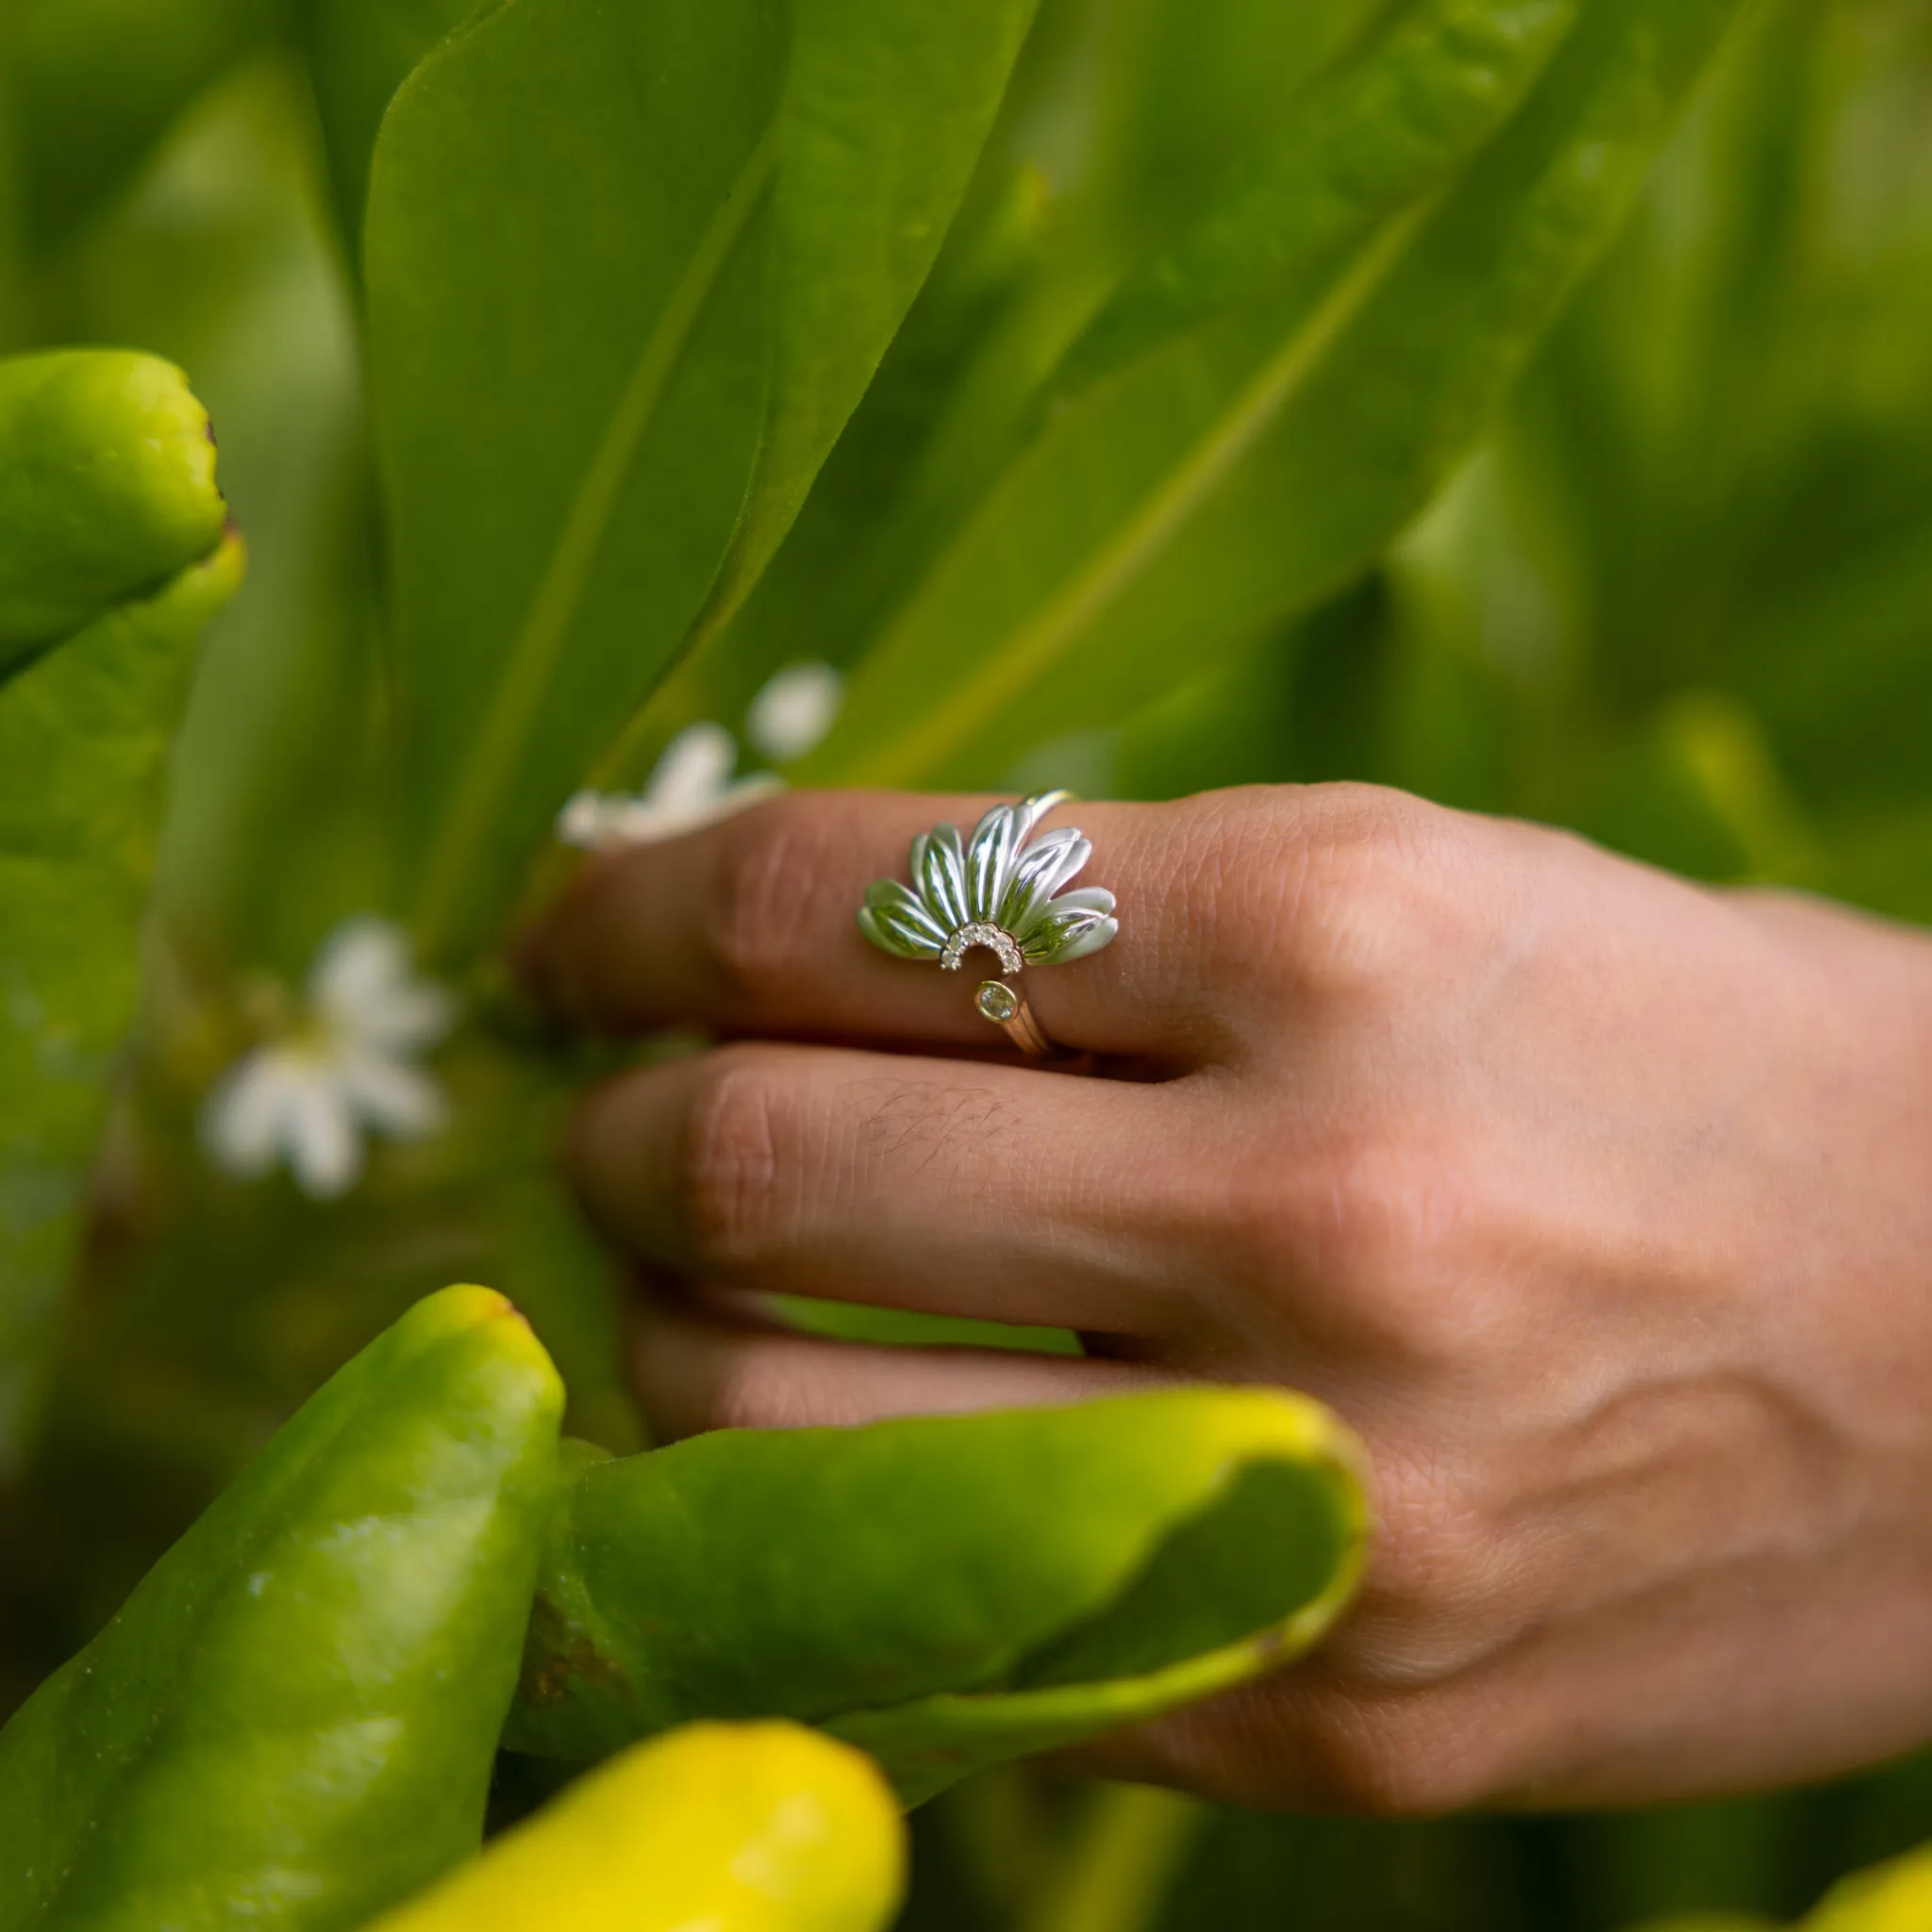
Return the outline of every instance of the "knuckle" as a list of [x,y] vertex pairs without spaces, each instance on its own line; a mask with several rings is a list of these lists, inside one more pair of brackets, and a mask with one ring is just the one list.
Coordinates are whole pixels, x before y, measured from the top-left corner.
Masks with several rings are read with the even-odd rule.
[[1338,1312],[1358,1345],[1406,1361],[1452,1368],[1499,1342],[1509,1311],[1508,1272],[1484,1264],[1490,1215],[1482,1186],[1452,1132],[1438,1131],[1422,1118],[1398,1125],[1377,1119],[1334,1134],[1309,1154],[1274,1211],[1296,1229],[1301,1276]]
[[1293,1188],[1271,1163],[1232,1163],[1222,1173],[1220,1193],[1211,1228],[1212,1242],[1224,1253],[1245,1262],[1240,1273],[1267,1294],[1282,1291],[1299,1275],[1307,1243],[1304,1208]]
[[674,1188],[675,1207],[687,1250],[702,1265],[725,1270],[756,1260],[783,1239],[784,1205],[779,1151],[786,1108],[785,1089],[765,1054],[756,1049],[728,1047],[710,1055],[688,1104],[675,1157]]
[[1344,1007],[1381,1002],[1404,987],[1420,971],[1470,942],[1474,903],[1459,862],[1460,817],[1398,791],[1371,786],[1323,786],[1291,808],[1291,823],[1280,828],[1257,880],[1266,964],[1301,1002]]
[[781,989],[793,975],[806,950],[826,867],[808,817],[790,799],[781,798],[747,810],[729,823],[721,845],[718,869],[703,939],[708,965],[725,988],[742,1001],[758,1002]]

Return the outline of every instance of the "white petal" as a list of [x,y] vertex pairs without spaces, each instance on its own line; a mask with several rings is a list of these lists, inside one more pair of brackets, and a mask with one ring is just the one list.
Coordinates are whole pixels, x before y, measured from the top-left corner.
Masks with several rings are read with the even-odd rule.
[[332,1035],[355,1047],[369,1045],[390,1050],[420,1051],[441,1040],[455,1023],[457,1004],[446,991],[413,974],[408,935],[391,923],[364,915],[340,925],[322,950],[309,979],[309,1000],[316,1014]]
[[457,1001],[443,989],[427,980],[413,980],[390,990],[378,1000],[372,1001],[352,1016],[338,1016],[335,1028],[346,1053],[372,1051],[391,1056],[419,1053],[436,1044],[450,1031],[457,1015]]
[[201,1113],[201,1135],[206,1149],[220,1167],[242,1177],[258,1177],[272,1168],[282,1147],[287,1118],[291,1109],[293,1086],[288,1056],[277,1048],[261,1048],[250,1053],[225,1074],[208,1094]]
[[347,1094],[342,1091],[331,1069],[314,1061],[308,1077],[291,1091],[286,1131],[291,1167],[300,1187],[314,1199],[332,1199],[348,1191],[361,1172],[361,1149]]
[[608,841],[609,824],[614,810],[623,802],[586,789],[573,794],[558,813],[554,827],[554,835],[559,842],[583,850],[598,850]]
[[843,680],[838,670],[824,662],[808,661],[791,665],[778,672],[755,696],[746,717],[746,732],[753,744],[774,763],[784,763],[806,755],[823,741],[836,719],[843,700]]
[[337,1069],[337,1079],[345,1100],[363,1123],[398,1139],[419,1139],[441,1130],[446,1120],[446,1109],[441,1090],[430,1076],[401,1061],[374,1055],[358,1055],[346,1058]]
[[672,815],[709,811],[729,785],[739,751],[731,732],[714,722],[700,722],[687,726],[675,736],[661,756],[645,787],[640,803],[659,812]]
[[310,1006],[325,1018],[350,1017],[409,979],[409,944],[401,929],[390,922],[371,916],[357,916],[338,925],[320,950],[309,975],[308,991]]
[[683,835],[717,822],[785,789],[783,779],[766,773],[740,779],[698,805],[668,808],[645,800],[627,801],[613,817],[603,843],[607,846],[656,842]]
[[1056,963],[1072,963],[1105,949],[1118,934],[1119,923],[1112,917],[1099,916],[1089,925],[1065,941],[1056,955]]
[[972,919],[998,924],[1009,882],[1018,845],[1018,819],[1014,807],[993,807],[982,817],[968,842],[966,855],[967,894]]
[[733,815],[756,803],[782,792],[788,789],[785,780],[776,774],[752,774],[737,780],[717,798],[704,818],[703,823],[711,823]]
[[1079,871],[1091,856],[1091,844],[1072,827],[1042,834],[1021,853],[1012,867],[998,921],[1016,935],[1026,931],[1045,908],[1052,895]]
[[1010,809],[1015,813],[1016,837],[1023,842],[1030,839],[1035,829],[1045,815],[1059,806],[1074,801],[1075,794],[1069,791],[1062,789],[1031,795]]
[[937,920],[952,930],[973,920],[967,887],[964,847],[958,827],[944,823],[913,841],[912,873],[914,888]]
[[858,917],[859,929],[872,943],[899,958],[939,958],[944,948],[949,929],[940,925],[914,892],[894,881],[877,880],[869,887]]

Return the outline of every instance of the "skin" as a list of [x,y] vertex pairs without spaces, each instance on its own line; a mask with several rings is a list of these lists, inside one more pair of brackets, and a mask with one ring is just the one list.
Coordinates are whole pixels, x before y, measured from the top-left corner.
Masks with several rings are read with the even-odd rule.
[[[1544,828],[1458,814],[1379,789],[1242,789],[1163,806],[1078,805],[1097,856],[1083,878],[1120,894],[1122,933],[1106,953],[1024,980],[1047,1033],[1093,1056],[1072,1073],[1022,1065],[971,1008],[972,981],[874,953],[852,927],[860,891],[937,819],[971,824],[986,799],[793,794],[676,841],[610,855],[587,867],[530,946],[531,978],[562,1015],[613,1035],[697,1024],[724,1044],[610,1081],[585,1100],[568,1157],[588,1211],[638,1272],[633,1374],[652,1418],[668,1434],[1038,1402],[1176,1378],[1285,1384],[1328,1400],[1372,1447],[1380,1528],[1365,1594],[1324,1653],[1267,1682],[1104,1746],[1097,1768],[1244,1803],[1418,1815],[1481,1804],[1591,1807],[1739,1790],[1830,1774],[1932,1739],[1932,941],[1817,902],[1695,887]],[[1087,1360],[864,1347],[787,1333],[760,1306],[769,1291],[1082,1330]]]

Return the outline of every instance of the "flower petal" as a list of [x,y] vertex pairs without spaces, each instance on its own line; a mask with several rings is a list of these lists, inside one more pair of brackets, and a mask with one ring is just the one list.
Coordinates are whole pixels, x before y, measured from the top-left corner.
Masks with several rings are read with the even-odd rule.
[[1003,903],[998,922],[1023,942],[1026,929],[1042,914],[1054,894],[1078,873],[1091,856],[1091,844],[1074,828],[1063,828],[1041,836],[1020,855]]
[[372,1051],[392,1057],[421,1053],[443,1039],[456,1022],[457,1003],[451,994],[432,983],[420,981],[393,990],[382,1002],[373,1003],[352,1018],[338,1021],[336,1033],[346,1053]]
[[1015,817],[1017,842],[1023,843],[1030,838],[1041,819],[1052,809],[1074,799],[1073,791],[1061,789],[1030,795],[1012,809]]
[[610,841],[615,814],[623,808],[623,799],[584,789],[571,795],[558,813],[554,824],[554,836],[559,842],[580,850],[598,851]]
[[723,724],[705,720],[686,726],[667,745],[645,785],[641,802],[667,815],[707,812],[728,788],[739,757],[736,740]]
[[913,884],[932,915],[952,930],[971,921],[966,886],[963,842],[957,826],[941,824],[914,842]]
[[239,1176],[255,1179],[273,1167],[282,1147],[286,1119],[291,1106],[289,1056],[279,1049],[265,1047],[250,1052],[217,1082],[204,1104],[200,1120],[202,1142],[218,1166]]
[[979,922],[997,923],[1020,841],[1017,808],[1002,805],[987,810],[975,828],[966,849],[967,899],[971,919]]
[[310,1063],[304,1078],[291,1088],[286,1127],[287,1147],[294,1177],[305,1192],[316,1199],[333,1199],[346,1191],[359,1176],[363,1160],[350,1102],[330,1067],[320,1061]]
[[1041,920],[1022,948],[1029,964],[1066,964],[1104,949],[1118,933],[1118,922],[1112,916],[1091,909],[1054,910]]
[[868,888],[858,920],[860,930],[873,944],[898,957],[912,958],[939,958],[947,935],[918,898],[910,891],[896,881],[879,880]]
[[393,1050],[420,1050],[443,1038],[454,1023],[457,1008],[449,992],[412,972],[408,941],[401,929],[386,921],[361,916],[339,926],[323,947],[309,976],[308,997],[311,1009],[331,1035],[355,1044],[370,1043]]
[[363,1008],[382,1002],[396,988],[408,985],[411,978],[409,942],[401,928],[386,920],[363,914],[338,924],[320,949],[308,979],[308,1002],[316,1012],[329,1021],[351,1020]]
[[1116,895],[1107,888],[1095,886],[1075,889],[1065,892],[1054,899],[1047,909],[1051,915],[1070,911],[1093,912],[1105,916],[1111,916],[1116,910]]
[[795,663],[777,672],[754,697],[745,720],[746,734],[756,747],[774,762],[782,764],[806,756],[824,740],[839,713],[843,698],[843,677],[832,665],[818,661]]
[[351,1111],[366,1124],[397,1139],[421,1139],[442,1129],[448,1114],[441,1089],[428,1075],[400,1060],[375,1055],[357,1055],[343,1058],[337,1071],[339,1088]]

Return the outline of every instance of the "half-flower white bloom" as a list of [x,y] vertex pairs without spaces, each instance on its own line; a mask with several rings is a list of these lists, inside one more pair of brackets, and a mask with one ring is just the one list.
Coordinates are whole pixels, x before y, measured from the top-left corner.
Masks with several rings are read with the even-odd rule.
[[566,803],[557,821],[556,835],[562,843],[591,851],[668,839],[697,828],[783,789],[774,774],[734,778],[739,748],[731,733],[717,723],[702,722],[685,727],[668,745],[641,793],[633,795],[579,791]]
[[242,1176],[258,1176],[284,1160],[304,1191],[319,1200],[340,1196],[361,1173],[366,1130],[399,1139],[418,1139],[440,1130],[446,1117],[441,1091],[415,1061],[447,1034],[455,1019],[455,1002],[445,990],[414,974],[404,933],[385,921],[362,916],[341,924],[322,947],[308,979],[303,1017],[293,1030],[251,1051],[215,1086],[205,1106],[202,1124],[205,1144],[221,1166]]
[[1018,974],[1024,966],[1067,963],[1104,950],[1119,933],[1115,896],[1106,888],[1067,889],[1091,858],[1092,844],[1074,827],[1033,836],[1042,817],[1071,795],[1055,791],[986,811],[968,840],[951,824],[941,824],[912,841],[909,863],[912,886],[883,878],[869,886],[857,920],[862,933],[874,946],[902,958],[937,959],[945,971],[958,971],[965,954],[982,946],[998,956],[1003,975]]
[[758,751],[774,763],[783,764],[805,756],[821,743],[835,722],[842,703],[844,686],[841,675],[831,665],[819,661],[801,661],[780,670],[763,686],[752,702],[745,719],[746,735]]

